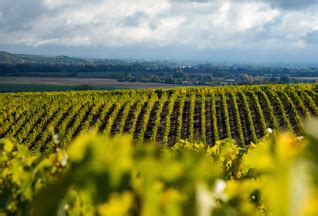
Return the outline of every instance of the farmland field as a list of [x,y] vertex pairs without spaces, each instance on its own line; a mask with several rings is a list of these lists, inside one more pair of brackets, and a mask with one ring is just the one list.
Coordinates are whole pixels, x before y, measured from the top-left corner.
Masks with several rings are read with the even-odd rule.
[[303,121],[318,115],[318,94],[315,90],[317,85],[269,85],[262,86],[221,87],[209,88],[184,88],[153,90],[133,90],[64,92],[40,93],[11,93],[1,94],[1,126],[0,137],[9,137],[27,145],[32,151],[41,152],[56,148],[53,137],[59,137],[60,141],[59,145],[65,146],[80,133],[94,129],[107,136],[111,136],[123,134],[131,134],[137,144],[152,142],[171,146],[182,139],[212,145],[218,140],[233,138],[239,146],[248,145],[252,142],[256,143],[265,133],[268,128],[275,130],[289,130],[298,135],[302,135],[304,131]]
[[[98,91],[84,91],[21,93],[1,93],[0,101],[0,215],[46,215],[55,213],[65,215],[250,215],[317,215],[318,186],[317,135],[318,98],[317,85],[303,84],[301,85],[277,85],[221,87]],[[291,204],[297,202],[306,204],[301,206]],[[282,194],[288,198],[281,200]],[[282,133],[286,130],[293,133]]]
[[170,88],[178,85],[155,83],[131,82],[120,82],[114,79],[96,78],[76,78],[54,77],[34,77],[4,77],[0,78],[0,92],[21,92],[52,91],[60,91],[81,90],[79,89],[85,90],[85,88],[102,90],[117,89],[123,89],[158,88]]

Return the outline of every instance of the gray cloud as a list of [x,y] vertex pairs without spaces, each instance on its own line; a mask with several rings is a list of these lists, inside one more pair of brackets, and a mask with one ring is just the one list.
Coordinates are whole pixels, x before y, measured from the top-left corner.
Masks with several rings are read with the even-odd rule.
[[271,1],[271,4],[275,6],[278,6],[284,9],[300,10],[301,9],[314,5],[318,3],[318,0],[278,0],[276,1]]
[[312,44],[318,44],[318,30],[316,31],[311,32],[306,35],[306,39],[307,43]]
[[2,30],[11,31],[22,30],[28,28],[28,23],[34,19],[38,17],[43,13],[45,12],[45,10],[42,6],[40,0],[19,0],[19,2],[14,1],[10,1],[2,0],[4,1],[0,1],[0,14],[2,14],[2,21],[0,21],[0,27]]
[[[200,0],[196,1],[178,0],[137,0],[133,2],[129,0],[103,0],[15,0],[17,1],[0,0],[0,49],[18,52],[26,52],[50,54],[61,54],[100,57],[126,57],[181,58],[213,58],[234,60],[256,56],[265,59],[276,58],[274,54],[281,53],[282,58],[289,59],[289,52],[301,59],[312,57],[314,53],[318,54],[317,44],[318,16],[313,6],[316,1],[312,0],[298,1],[293,0],[269,1],[234,1],[214,1]],[[215,2],[210,4],[186,4],[189,2]]]
[[[278,7],[283,9],[292,10],[300,10],[302,9],[313,5],[318,4],[318,0],[228,0],[229,2],[242,3],[250,2],[251,3],[255,2],[264,3],[268,3],[272,5],[274,7]],[[170,0],[170,2],[177,3],[192,3],[190,2],[197,3],[206,3],[210,2],[211,3],[215,3],[222,2],[222,0]]]
[[120,24],[125,25],[123,26],[133,27],[138,26],[142,23],[146,21],[149,17],[145,12],[141,11],[138,11],[133,14],[125,17]]

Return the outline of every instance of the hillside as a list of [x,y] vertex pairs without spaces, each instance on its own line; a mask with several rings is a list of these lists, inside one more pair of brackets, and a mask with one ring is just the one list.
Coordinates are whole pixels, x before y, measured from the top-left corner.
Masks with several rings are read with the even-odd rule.
[[7,52],[0,51],[0,64],[76,64],[81,65],[92,64],[90,61],[83,59],[65,56],[54,56],[56,57],[37,55],[16,54],[12,54]]
[[[128,65],[132,63],[136,63],[139,61],[133,61],[133,62],[122,60],[112,59],[90,58],[80,58],[62,55],[58,56],[37,55],[23,54],[15,54],[3,51],[0,51],[0,64],[9,64],[13,65],[18,64],[28,64],[32,65],[34,64],[61,65],[87,66],[106,65],[113,65],[111,64],[120,65]],[[152,64],[156,64],[156,62],[149,62],[150,66]],[[163,63],[169,65],[168,61]]]
[[1,126],[0,137],[9,137],[14,138],[20,143],[27,144],[33,151],[43,151],[54,148],[58,145],[65,146],[75,137],[79,134],[93,128],[108,136],[126,133],[133,135],[135,142],[139,144],[150,141],[162,144],[173,145],[183,139],[205,143],[212,146],[218,139],[233,138],[239,146],[245,146],[260,139],[270,127],[273,130],[289,130],[298,135],[304,134],[303,122],[318,114],[318,94],[315,90],[317,85],[269,85],[262,86],[221,87],[213,88],[182,88],[163,90],[129,90],[107,91],[70,92],[52,93],[27,93],[1,94]]

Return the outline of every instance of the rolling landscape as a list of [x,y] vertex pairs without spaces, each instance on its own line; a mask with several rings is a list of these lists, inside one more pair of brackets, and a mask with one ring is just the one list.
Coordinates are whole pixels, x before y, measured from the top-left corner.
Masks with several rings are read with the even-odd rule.
[[47,215],[164,216],[230,216],[318,216],[318,60],[318,30],[317,1],[209,1],[139,0],[135,2],[107,0],[90,1],[72,0],[37,0],[8,2],[0,0],[0,216],[13,215]]

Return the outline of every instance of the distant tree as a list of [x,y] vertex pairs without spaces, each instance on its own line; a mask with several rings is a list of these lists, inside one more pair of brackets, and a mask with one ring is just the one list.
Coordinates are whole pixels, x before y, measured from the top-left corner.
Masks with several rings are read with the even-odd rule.
[[160,78],[156,76],[155,76],[151,78],[151,82],[155,83],[159,83],[160,82]]
[[277,83],[279,81],[278,78],[277,78],[273,76],[270,78],[270,83]]
[[78,77],[78,73],[74,72],[73,72],[68,76],[71,77]]
[[173,74],[173,78],[183,78],[184,76],[184,72],[182,68],[179,67],[175,70],[177,71]]
[[172,78],[167,78],[166,81],[167,84],[175,84],[175,80]]
[[183,68],[179,67],[177,67],[176,72],[183,73],[184,73],[184,72]]
[[205,82],[211,82],[213,79],[214,78],[210,75],[204,75],[203,78]]
[[290,82],[290,78],[289,77],[284,75],[285,76],[281,76],[279,80],[279,83],[285,84]]

